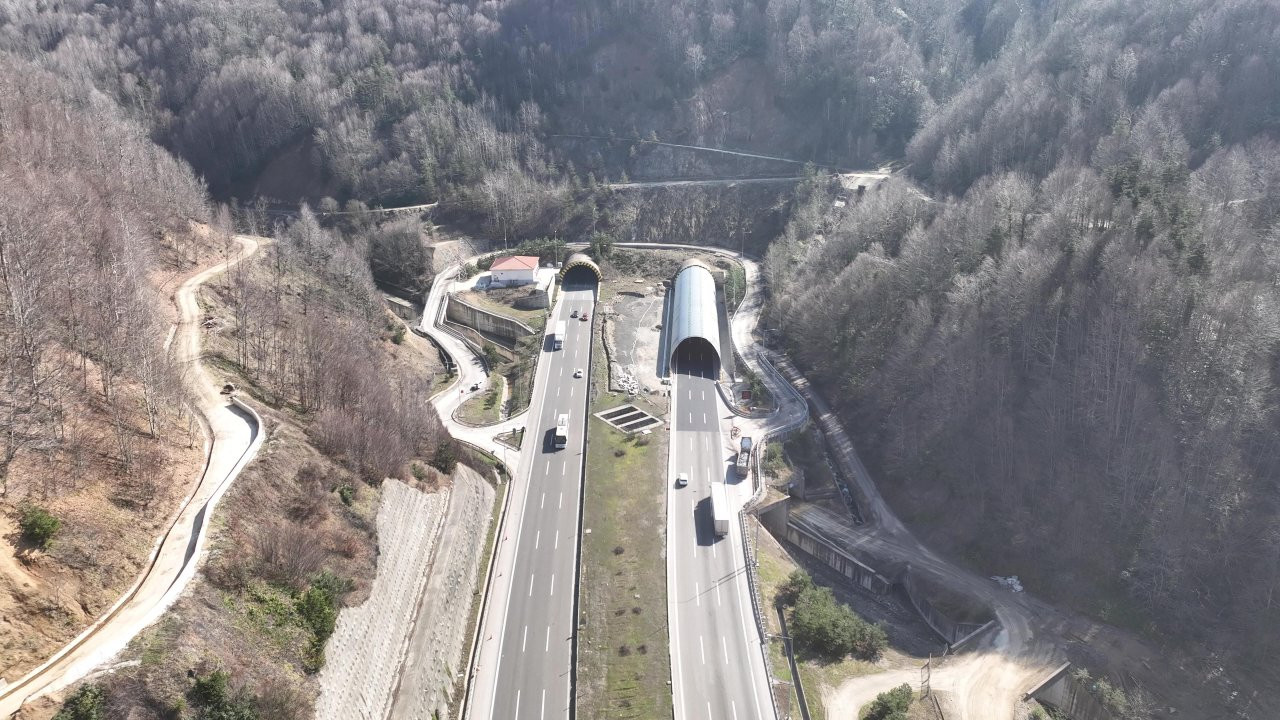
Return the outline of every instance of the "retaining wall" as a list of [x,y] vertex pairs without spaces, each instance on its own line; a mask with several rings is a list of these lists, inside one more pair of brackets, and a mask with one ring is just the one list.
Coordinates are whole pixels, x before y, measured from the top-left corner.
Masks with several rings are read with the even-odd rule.
[[842,574],[861,587],[877,595],[886,595],[892,590],[892,583],[873,569],[834,547],[806,528],[798,526],[788,521],[785,530],[786,539],[804,551]]
[[1115,720],[1114,716],[1069,672],[1070,663],[1065,663],[1026,696],[1052,706],[1074,720]]
[[536,332],[532,328],[518,321],[475,306],[458,299],[451,294],[446,294],[444,302],[446,319],[472,328],[481,332],[508,339],[513,343]]
[[900,577],[900,584],[912,605],[929,626],[950,645],[954,646],[962,640],[991,624],[990,621],[983,623],[956,622],[935,608],[909,570]]

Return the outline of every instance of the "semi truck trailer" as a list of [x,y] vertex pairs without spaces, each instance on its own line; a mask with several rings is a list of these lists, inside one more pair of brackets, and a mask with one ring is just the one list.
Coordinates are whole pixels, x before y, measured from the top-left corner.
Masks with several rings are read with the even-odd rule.
[[730,519],[731,515],[728,503],[727,489],[725,483],[714,480],[711,484],[711,506],[714,532],[717,537],[724,537],[729,531]]

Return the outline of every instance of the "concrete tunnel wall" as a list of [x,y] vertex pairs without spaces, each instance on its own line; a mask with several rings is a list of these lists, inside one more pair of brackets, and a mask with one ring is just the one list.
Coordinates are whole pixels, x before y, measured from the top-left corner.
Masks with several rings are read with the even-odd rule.
[[672,306],[668,366],[673,366],[677,352],[687,340],[696,344],[707,343],[714,356],[718,368],[721,360],[719,351],[721,347],[720,328],[715,281],[711,268],[699,260],[691,259],[684,263],[675,278],[672,293]]
[[567,260],[561,268],[560,275],[562,281],[572,281],[579,278],[589,281],[593,276],[596,283],[602,282],[602,274],[597,264],[587,255],[583,253],[574,253]]

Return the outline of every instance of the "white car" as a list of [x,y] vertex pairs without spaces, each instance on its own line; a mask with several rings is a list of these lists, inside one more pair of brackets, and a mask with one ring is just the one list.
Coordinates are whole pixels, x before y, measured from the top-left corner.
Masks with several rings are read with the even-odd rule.
[[576,378],[582,378],[584,374],[583,369],[579,368],[574,370],[573,377]]
[[688,485],[688,481],[689,482],[687,473],[679,473],[676,480],[676,487],[682,488]]

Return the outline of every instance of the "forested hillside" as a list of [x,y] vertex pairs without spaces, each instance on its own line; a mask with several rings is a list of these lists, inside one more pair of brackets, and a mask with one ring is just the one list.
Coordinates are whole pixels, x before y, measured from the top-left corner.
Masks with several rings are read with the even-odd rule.
[[843,212],[816,188],[768,257],[777,313],[792,351],[810,368],[854,429],[896,507],[926,536],[989,572],[1021,574],[1033,590],[1115,622],[1246,660],[1273,654],[1280,638],[1257,630],[1280,622],[1280,443],[1280,289],[1280,8],[1266,2],[1172,3],[1083,2],[1052,5],[1056,21],[1043,40],[1007,48],[925,123],[908,146],[911,173],[933,201],[898,180]]
[[182,368],[175,366],[163,345],[173,312],[159,291],[217,249],[216,235],[200,232],[194,222],[207,218],[204,189],[187,167],[150,143],[143,132],[104,97],[87,94],[28,64],[0,57],[0,531],[5,549],[0,567],[0,674],[12,681],[39,662],[116,600],[142,567],[153,540],[184,493],[186,476],[200,467],[202,437],[195,420],[183,405]]

